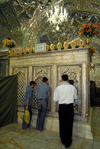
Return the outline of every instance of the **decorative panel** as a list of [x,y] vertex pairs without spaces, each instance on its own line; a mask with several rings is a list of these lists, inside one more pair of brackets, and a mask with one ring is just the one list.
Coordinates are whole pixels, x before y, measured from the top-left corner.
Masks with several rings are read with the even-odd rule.
[[[82,111],[81,108],[82,110],[81,105],[82,107],[81,102],[82,95],[80,94],[82,94],[81,91],[82,87],[81,89],[81,79],[82,81],[81,74],[81,66],[80,65],[78,66],[74,66],[70,65],[72,66],[58,66],[58,86],[61,82],[61,77],[63,74],[67,74],[69,78],[69,80],[73,80],[74,82],[74,86],[76,87],[78,95],[78,99],[77,104],[74,104],[74,111],[77,115],[81,115]],[[58,103],[56,106],[56,110],[58,111]]]
[[15,74],[19,73],[18,78],[18,88],[17,101],[19,106],[23,106],[23,102],[25,97],[25,92],[27,85],[28,71],[28,69],[26,68],[14,68],[13,70],[13,74]]
[[7,59],[1,59],[0,62],[0,77],[4,76],[2,77],[7,76],[8,76],[8,72],[9,62]]
[[96,64],[95,67],[90,69],[90,81],[94,81],[96,86],[96,98],[100,98],[100,65],[98,64]]
[[100,98],[100,65],[96,65],[94,72],[94,80],[96,84],[96,98]]
[[96,77],[95,73],[95,69],[93,68],[91,68],[90,71],[90,81],[95,81]]
[[[34,80],[33,78],[34,81],[38,76],[42,76],[40,77],[42,78],[37,81],[37,85],[41,84],[42,82],[43,77],[47,77],[48,79],[48,84],[49,86],[51,82],[50,81],[50,74],[51,68],[49,67],[34,67],[33,70],[33,76]],[[32,98],[34,98],[32,106],[33,108],[37,108],[37,100],[35,94],[34,97]],[[48,99],[48,110],[50,110],[51,106],[50,96]],[[37,87],[33,88],[36,89],[36,88]]]
[[100,65],[97,65],[94,72],[95,79],[96,87],[100,88]]

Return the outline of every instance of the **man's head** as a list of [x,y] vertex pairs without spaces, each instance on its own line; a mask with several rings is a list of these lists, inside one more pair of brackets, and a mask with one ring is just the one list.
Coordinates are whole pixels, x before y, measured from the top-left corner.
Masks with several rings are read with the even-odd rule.
[[35,81],[31,81],[30,84],[31,87],[34,88],[36,84]]
[[48,79],[47,77],[44,77],[42,81],[46,83],[47,83]]
[[68,81],[68,76],[69,75],[65,74],[60,77],[62,77],[62,81]]
[[74,81],[72,80],[67,81],[72,85],[74,84]]

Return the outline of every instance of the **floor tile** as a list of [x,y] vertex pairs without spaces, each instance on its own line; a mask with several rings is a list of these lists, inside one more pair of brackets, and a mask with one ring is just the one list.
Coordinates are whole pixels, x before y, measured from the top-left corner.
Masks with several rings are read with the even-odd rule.
[[82,149],[93,149],[93,140],[84,139],[82,146]]
[[93,149],[100,149],[100,141],[98,142],[94,141],[94,144]]
[[[39,133],[35,131],[37,130],[33,127],[29,130],[22,130],[22,125],[20,124],[13,123],[0,128],[0,149],[65,149],[65,147],[61,144],[59,134],[58,132],[48,131],[50,130],[45,130]],[[77,136],[73,136],[73,140],[72,145],[69,149],[100,149],[100,107],[94,107],[93,114],[93,140],[85,139]]]
[[51,142],[47,148],[48,149],[65,149],[65,148],[60,142],[58,143],[54,142],[56,143],[52,142]]
[[71,145],[70,149],[74,149],[72,148],[77,149],[81,149],[83,144],[84,139],[79,137],[75,137],[72,142],[72,147]]

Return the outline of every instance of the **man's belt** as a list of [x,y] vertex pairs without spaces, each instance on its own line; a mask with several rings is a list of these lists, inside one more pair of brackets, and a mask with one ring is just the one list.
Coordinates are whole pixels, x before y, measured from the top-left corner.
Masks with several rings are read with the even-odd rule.
[[48,98],[42,99],[43,98],[39,99],[36,100],[44,100]]
[[59,104],[62,105],[73,105],[73,103],[68,103],[70,104],[63,103],[65,104]]

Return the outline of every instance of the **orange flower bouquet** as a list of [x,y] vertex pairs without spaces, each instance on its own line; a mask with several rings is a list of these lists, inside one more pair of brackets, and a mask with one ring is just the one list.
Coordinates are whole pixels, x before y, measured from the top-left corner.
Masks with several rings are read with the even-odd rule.
[[81,35],[88,37],[86,36],[89,35],[89,37],[95,36],[93,35],[99,36],[99,27],[96,22],[95,24],[93,23],[86,23],[82,25],[81,28],[78,33]]
[[95,54],[96,52],[95,48],[91,47],[91,50],[92,54]]

